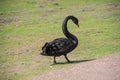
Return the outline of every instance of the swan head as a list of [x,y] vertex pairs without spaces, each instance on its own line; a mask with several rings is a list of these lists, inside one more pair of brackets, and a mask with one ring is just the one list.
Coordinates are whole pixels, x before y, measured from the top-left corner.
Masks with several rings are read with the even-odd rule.
[[72,18],[71,18],[74,24],[76,24],[79,28],[79,21],[76,17],[72,16]]

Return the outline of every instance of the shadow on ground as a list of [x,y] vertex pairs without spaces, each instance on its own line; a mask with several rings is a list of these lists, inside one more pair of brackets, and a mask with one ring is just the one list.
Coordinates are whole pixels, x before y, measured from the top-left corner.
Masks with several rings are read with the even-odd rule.
[[83,60],[79,60],[71,61],[70,63],[66,62],[58,62],[55,64],[51,64],[53,65],[66,64],[73,64],[85,62],[96,60],[97,59],[87,59]]

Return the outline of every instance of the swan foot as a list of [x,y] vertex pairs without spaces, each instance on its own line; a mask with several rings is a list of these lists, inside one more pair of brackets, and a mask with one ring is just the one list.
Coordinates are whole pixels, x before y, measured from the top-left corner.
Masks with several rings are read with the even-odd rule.
[[57,64],[55,60],[54,63],[55,64]]
[[54,62],[52,63],[56,64],[56,56],[54,56]]
[[67,54],[64,55],[68,63],[70,63],[70,61],[67,57]]
[[72,62],[68,60],[68,63],[70,63]]

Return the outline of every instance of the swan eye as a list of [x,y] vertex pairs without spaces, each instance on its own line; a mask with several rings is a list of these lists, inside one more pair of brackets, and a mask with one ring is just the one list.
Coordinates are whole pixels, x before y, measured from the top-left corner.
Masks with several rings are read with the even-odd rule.
[[74,18],[73,20],[72,18],[73,24],[74,22],[77,26],[78,24],[78,19]]

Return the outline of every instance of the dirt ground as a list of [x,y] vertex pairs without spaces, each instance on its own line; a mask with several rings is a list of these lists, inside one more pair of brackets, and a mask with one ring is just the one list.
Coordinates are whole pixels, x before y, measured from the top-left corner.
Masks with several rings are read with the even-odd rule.
[[107,56],[101,59],[97,59],[92,61],[84,62],[78,64],[71,68],[63,69],[55,71],[50,72],[46,74],[41,75],[34,78],[32,79],[35,80],[120,80],[120,54],[116,54],[118,55],[113,55]]

